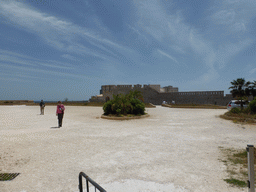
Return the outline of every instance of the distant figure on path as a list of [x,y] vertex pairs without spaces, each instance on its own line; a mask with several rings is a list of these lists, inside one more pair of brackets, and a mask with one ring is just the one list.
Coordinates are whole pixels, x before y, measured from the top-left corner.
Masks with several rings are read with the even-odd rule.
[[40,105],[40,115],[44,115],[44,111],[45,103],[44,104],[43,100],[41,100]]
[[65,107],[64,106],[61,101],[58,101],[57,109],[56,112],[56,116],[58,116],[58,126],[59,128],[62,127],[62,122],[64,114]]

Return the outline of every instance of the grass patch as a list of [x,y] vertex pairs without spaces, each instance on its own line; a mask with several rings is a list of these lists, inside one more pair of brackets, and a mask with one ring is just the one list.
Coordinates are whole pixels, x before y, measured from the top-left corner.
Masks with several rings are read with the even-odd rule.
[[[219,160],[225,164],[227,169],[228,177],[229,178],[223,180],[225,181],[233,186],[245,188],[247,186],[248,174],[247,154],[247,153],[246,149],[239,150],[231,148],[227,148],[219,147],[219,148],[222,153],[222,158],[220,159]],[[254,155],[256,155],[256,151],[254,148]],[[255,158],[255,162],[256,164],[256,160]]]
[[[132,114],[128,114],[126,115],[122,114],[116,115],[118,114],[108,114],[110,115],[106,115],[104,116],[115,117],[129,117],[142,116],[141,114],[136,114],[138,115]],[[147,115],[147,113],[146,113],[143,115]]]
[[20,173],[0,173],[0,181],[8,181],[12,180],[17,177]]
[[231,120],[235,123],[252,124],[256,124],[256,114],[252,114],[240,113],[232,113],[229,111],[224,114],[219,116],[222,118],[227,120]]
[[244,181],[239,180],[232,178],[230,179],[225,179],[223,180],[230,184],[235,186],[242,187],[243,188],[247,186],[247,183]]
[[94,106],[103,107],[104,103],[105,102],[88,102],[83,105],[85,106]]
[[127,117],[134,117],[136,115],[132,114],[128,114]]
[[23,100],[0,100],[0,105],[25,105],[34,104],[34,102],[33,101]]
[[213,105],[207,104],[170,104],[169,106],[172,108],[188,108],[203,109],[226,109],[226,106]]

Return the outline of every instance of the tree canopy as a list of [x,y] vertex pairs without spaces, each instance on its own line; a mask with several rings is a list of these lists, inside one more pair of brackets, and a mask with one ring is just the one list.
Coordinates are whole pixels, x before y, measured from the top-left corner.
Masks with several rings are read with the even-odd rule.
[[233,90],[229,91],[231,92],[233,97],[239,100],[240,100],[241,105],[241,109],[243,108],[243,104],[242,100],[245,100],[247,96],[251,95],[250,94],[249,85],[250,87],[251,82],[246,82],[244,78],[239,78],[237,79],[232,81],[231,84],[232,86],[228,88]]

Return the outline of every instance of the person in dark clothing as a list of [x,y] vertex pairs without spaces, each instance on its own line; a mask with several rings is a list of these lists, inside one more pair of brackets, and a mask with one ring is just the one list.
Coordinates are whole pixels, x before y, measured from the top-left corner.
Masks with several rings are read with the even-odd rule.
[[56,116],[58,116],[58,126],[59,128],[62,127],[62,122],[64,114],[65,107],[64,106],[61,102],[62,101],[58,101],[57,109],[56,112]]
[[43,100],[41,100],[40,105],[40,115],[44,115],[44,111],[45,103],[44,104]]

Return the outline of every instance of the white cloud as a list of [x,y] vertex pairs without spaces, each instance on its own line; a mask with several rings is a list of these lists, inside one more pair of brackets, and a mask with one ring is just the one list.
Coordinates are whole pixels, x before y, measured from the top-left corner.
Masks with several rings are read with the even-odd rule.
[[17,57],[31,59],[32,57],[27,56],[13,52],[1,49],[0,48],[0,53],[4,54],[5,55],[12,55]]
[[235,30],[233,31],[240,32],[245,32],[246,31],[246,27],[245,22],[244,22],[240,21],[242,22],[237,22],[232,25],[232,28]]
[[213,14],[212,18],[215,23],[217,24],[221,24],[225,25],[228,24],[232,24],[234,22],[235,16],[235,11],[231,9],[232,10],[221,10],[217,12],[214,14]]
[[168,54],[160,50],[158,50],[159,53],[169,58],[174,61],[174,62],[179,63],[175,58]]
[[[147,32],[160,42],[166,44],[178,53],[184,55],[193,50],[193,57],[200,59],[200,62],[194,65],[204,65],[207,72],[200,77],[195,78],[197,83],[201,83],[201,81],[208,82],[218,77],[218,72],[214,68],[215,63],[216,59],[216,54],[210,42],[204,39],[197,29],[189,25],[183,21],[181,12],[177,11],[177,12],[171,15],[166,13],[165,9],[160,5],[159,1],[152,0],[141,3],[135,3],[140,13],[138,24],[141,28],[141,32],[143,30]],[[162,51],[158,50],[158,52],[167,57],[178,63],[177,59],[170,55]]]
[[253,69],[248,72],[251,74],[251,75],[255,73],[256,72],[256,68]]
[[5,71],[1,73],[0,74],[1,74],[0,79],[4,81],[11,81],[28,82],[35,81],[39,81],[43,80],[41,78],[37,76],[33,76],[28,74],[24,74],[19,71],[13,72],[15,71],[9,72]]
[[63,62],[53,61],[47,61],[35,59],[35,58],[24,55],[18,54],[17,53],[8,51],[0,50],[0,60],[2,63],[6,63],[7,66],[11,66],[11,65],[15,66],[19,65],[23,66],[36,67],[47,67],[60,69],[65,70],[70,70],[74,68],[69,64]]
[[216,52],[217,57],[216,61],[220,69],[221,69],[226,66],[230,59],[234,58],[236,55],[247,47],[251,45],[254,42],[250,39],[248,38],[241,41],[240,41],[236,43],[232,43],[226,44],[219,46],[218,50]]
[[147,40],[148,40],[146,36],[141,33],[140,31],[129,25],[128,26],[129,28],[137,34],[142,37],[146,39]]
[[63,54],[61,57],[71,60],[76,61],[77,60],[76,57],[72,56],[68,54]]
[[41,77],[42,77],[41,75],[43,74],[43,77],[47,77],[44,75],[51,76],[54,78],[56,78],[56,76],[61,77],[64,79],[67,78],[73,78],[77,79],[78,78],[87,79],[91,79],[91,78],[86,76],[77,74],[73,74],[69,71],[70,72],[56,71],[55,71],[47,69],[33,68],[26,66],[17,66],[4,64],[0,63],[1,68],[7,70],[5,69],[11,70],[9,69],[14,70],[14,72],[20,71],[25,72],[33,72],[28,74],[36,74]]
[[135,4],[138,10],[138,14],[139,16],[137,26],[141,27],[143,32],[144,31],[152,36],[159,41],[162,41],[165,35],[166,31],[166,27],[167,19],[162,11],[161,7],[158,1],[153,0],[149,0],[147,1],[134,1]]
[[158,0],[150,0],[148,1],[134,1],[135,4],[138,10],[138,20],[136,26],[140,27],[139,31],[143,31],[149,34],[159,42],[167,45],[179,53],[183,54],[187,52],[187,49],[191,48],[189,41],[190,32],[193,28],[183,21],[182,16],[179,10],[178,10],[172,14],[167,14],[165,9]]
[[[16,26],[29,32],[34,33],[40,37],[49,45],[53,47],[62,51],[68,51],[73,53],[82,54],[87,54],[105,59],[106,57],[103,55],[108,55],[109,51],[109,47],[114,48],[118,52],[127,51],[131,51],[131,50],[108,39],[104,38],[99,35],[99,31],[106,31],[103,29],[98,30],[98,32],[94,32],[86,28],[77,26],[70,21],[68,21],[38,11],[31,7],[20,2],[14,1],[6,2],[8,1],[0,3],[0,10],[2,14],[6,21],[11,25]],[[91,47],[87,47],[79,43],[82,39],[92,44],[97,45],[98,50],[94,47],[91,51]]]
[[[245,4],[240,1],[222,1],[217,3],[218,6],[213,7],[208,13],[212,15],[210,20],[206,18],[208,22],[209,31],[206,33],[201,32],[201,30],[194,27],[183,20],[183,16],[179,10],[170,14],[166,12],[165,8],[161,5],[160,1],[154,0],[147,1],[134,1],[135,4],[138,10],[138,19],[137,26],[139,26],[141,31],[145,31],[157,40],[162,45],[170,44],[168,46],[177,52],[185,56],[188,55],[199,61],[196,65],[204,65],[207,72],[198,78],[201,80],[208,80],[215,79],[219,76],[218,71],[228,64],[228,62],[240,52],[250,45],[253,41],[246,36],[248,22],[255,12],[253,12],[251,7],[249,13],[245,12],[250,5],[249,1],[246,1]],[[220,36],[221,41],[216,37],[214,41],[206,35],[211,34],[214,36]],[[178,60],[168,54],[170,59]],[[216,27],[216,24],[221,25],[221,29]],[[224,35],[226,35],[226,41],[223,41]],[[252,7],[256,7],[256,3],[253,3]],[[192,49],[194,53],[190,55]],[[213,10],[215,12],[211,14]]]

